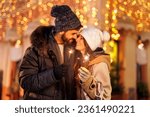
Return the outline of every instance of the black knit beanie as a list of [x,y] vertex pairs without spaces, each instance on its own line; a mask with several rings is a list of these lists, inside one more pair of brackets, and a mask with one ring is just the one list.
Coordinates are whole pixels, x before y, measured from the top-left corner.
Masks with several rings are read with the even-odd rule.
[[56,5],[54,7],[53,5],[51,12],[51,16],[55,17],[55,24],[56,32],[66,31],[68,30],[75,29],[79,27],[82,27],[81,23],[77,16],[75,14],[71,9],[69,6],[65,5],[59,5],[61,6]]

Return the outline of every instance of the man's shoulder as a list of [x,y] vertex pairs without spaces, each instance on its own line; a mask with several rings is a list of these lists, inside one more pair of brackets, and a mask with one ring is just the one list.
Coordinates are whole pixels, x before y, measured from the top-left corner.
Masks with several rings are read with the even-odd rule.
[[38,54],[38,52],[37,48],[36,48],[32,46],[31,46],[27,48],[25,52],[25,56],[29,56],[27,55],[31,56],[34,56]]

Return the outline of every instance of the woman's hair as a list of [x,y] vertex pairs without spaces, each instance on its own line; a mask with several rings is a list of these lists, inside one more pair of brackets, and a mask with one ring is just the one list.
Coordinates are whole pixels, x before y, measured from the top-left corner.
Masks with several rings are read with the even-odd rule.
[[86,53],[91,54],[93,53],[93,52],[84,38],[85,37],[83,37],[85,48],[85,54],[88,54]]
[[40,48],[44,47],[48,42],[49,41],[49,37],[51,29],[51,27],[49,26],[40,26],[36,28],[32,33],[30,37],[31,43],[33,46]]

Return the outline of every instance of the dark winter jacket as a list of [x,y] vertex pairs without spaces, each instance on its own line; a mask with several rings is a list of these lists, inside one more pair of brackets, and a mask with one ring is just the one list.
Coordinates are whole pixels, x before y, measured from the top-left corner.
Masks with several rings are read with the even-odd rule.
[[[53,100],[72,99],[76,99],[76,95],[75,81],[74,81],[76,73],[75,73],[79,66],[80,62],[78,58],[82,57],[81,56],[80,52],[76,51],[70,55],[68,55],[68,53],[69,47],[65,46],[64,49],[64,60],[67,64],[69,68],[68,69],[68,73],[65,78],[57,81],[53,72],[54,67],[55,67],[52,60],[51,60],[49,56],[44,56],[46,55],[41,54],[41,50],[39,48],[39,44],[34,43],[32,46],[27,49],[24,56],[20,66],[19,73],[19,82],[21,86],[24,90],[24,99],[28,99],[47,100],[45,99]],[[51,26],[51,30],[49,36],[48,49],[52,50],[56,57],[55,59],[59,66],[61,63],[61,54],[58,46],[53,36],[53,32],[54,28],[55,27]]]

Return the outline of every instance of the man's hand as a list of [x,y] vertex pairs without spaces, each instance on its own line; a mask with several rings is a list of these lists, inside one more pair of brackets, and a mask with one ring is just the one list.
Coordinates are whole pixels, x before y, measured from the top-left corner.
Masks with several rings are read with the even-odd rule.
[[64,64],[61,64],[61,65],[54,67],[54,74],[57,80],[59,80],[66,76],[67,73],[68,75],[68,66]]
[[84,82],[90,78],[91,76],[91,72],[87,69],[84,67],[80,67],[78,71],[79,71],[79,74],[78,74],[81,81]]

